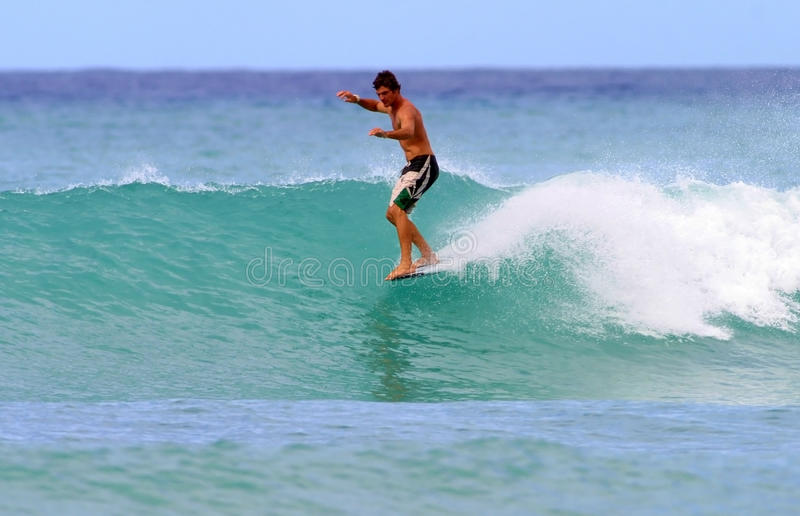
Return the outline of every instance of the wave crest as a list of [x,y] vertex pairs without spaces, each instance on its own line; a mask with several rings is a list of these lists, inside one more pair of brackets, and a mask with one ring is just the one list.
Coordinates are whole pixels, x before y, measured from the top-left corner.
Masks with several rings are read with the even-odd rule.
[[797,323],[800,305],[791,297],[800,290],[800,188],[784,192],[740,183],[721,186],[688,180],[661,187],[639,180],[586,172],[561,176],[529,188],[505,201],[499,208],[468,228],[470,245],[465,250],[459,240],[440,250],[440,256],[462,272],[468,264],[508,258],[527,261],[546,248],[553,251],[586,293],[585,300],[595,314],[637,332],[658,335],[689,334],[727,339],[732,331],[712,321],[727,313],[755,325],[790,330]]

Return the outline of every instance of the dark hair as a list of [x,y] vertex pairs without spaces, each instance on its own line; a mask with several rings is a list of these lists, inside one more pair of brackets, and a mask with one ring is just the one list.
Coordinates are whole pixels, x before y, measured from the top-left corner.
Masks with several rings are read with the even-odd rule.
[[387,70],[384,70],[377,74],[376,78],[373,82],[373,86],[375,90],[379,89],[380,87],[384,86],[388,88],[393,91],[397,91],[400,90],[401,86],[392,72]]

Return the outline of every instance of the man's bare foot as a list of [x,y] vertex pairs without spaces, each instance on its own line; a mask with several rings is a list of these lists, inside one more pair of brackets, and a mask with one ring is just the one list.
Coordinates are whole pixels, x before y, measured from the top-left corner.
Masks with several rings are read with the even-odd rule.
[[439,263],[438,256],[434,253],[432,253],[428,256],[424,256],[415,261],[412,266],[415,269],[419,267],[433,265]]
[[400,264],[390,273],[385,277],[385,281],[394,279],[408,275],[412,274],[416,268],[416,266],[412,264]]

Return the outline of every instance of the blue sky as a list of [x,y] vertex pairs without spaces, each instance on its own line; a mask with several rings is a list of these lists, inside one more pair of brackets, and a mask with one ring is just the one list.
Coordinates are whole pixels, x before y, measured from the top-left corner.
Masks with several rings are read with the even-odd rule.
[[580,0],[520,1],[389,0],[340,2],[311,0],[282,2],[177,0],[102,1],[98,0],[11,0],[4,2],[0,24],[0,69],[69,69],[95,67],[146,69],[178,68],[335,69],[500,67],[800,66],[800,2],[785,0],[678,0],[674,1]]

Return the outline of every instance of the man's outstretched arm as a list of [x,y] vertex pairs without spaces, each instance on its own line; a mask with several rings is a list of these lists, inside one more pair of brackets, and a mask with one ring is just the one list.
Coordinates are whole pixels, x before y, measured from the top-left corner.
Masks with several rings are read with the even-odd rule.
[[337,97],[338,97],[346,102],[352,103],[356,103],[363,108],[370,111],[387,113],[387,111],[383,103],[377,100],[373,99],[360,98],[359,96],[346,90],[344,90],[337,92]]

